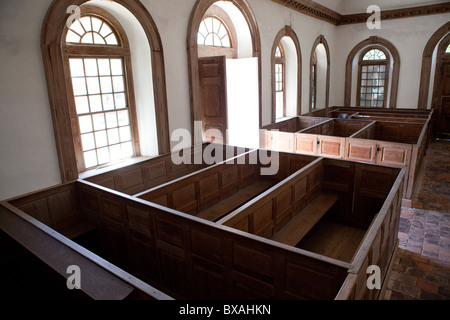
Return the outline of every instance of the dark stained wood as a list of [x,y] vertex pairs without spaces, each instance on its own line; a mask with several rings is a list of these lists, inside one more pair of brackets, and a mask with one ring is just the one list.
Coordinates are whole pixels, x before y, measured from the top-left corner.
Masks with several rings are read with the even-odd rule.
[[319,195],[312,201],[289,222],[272,236],[272,240],[287,244],[287,245],[296,246],[301,240],[339,199],[339,194],[332,194],[324,193]]
[[[217,56],[215,57],[207,57],[199,58],[198,65],[199,69],[200,93],[200,105],[203,136],[203,140],[207,142],[225,143],[228,117],[227,116],[226,75],[226,56]],[[218,130],[222,136],[208,135],[207,130]]]
[[[280,170],[272,179],[269,189],[250,199],[252,195],[238,208],[215,223],[190,214],[199,208],[203,210],[220,203],[231,208],[236,200],[231,197],[239,194],[236,189],[257,186],[259,165],[236,163],[237,157],[225,163],[214,165],[147,191],[158,199],[158,204],[82,180],[15,198],[6,203],[10,211],[29,219],[33,219],[15,207],[36,203],[35,215],[49,216],[44,206],[67,208],[73,206],[91,223],[97,228],[98,244],[103,258],[94,255],[86,248],[80,248],[87,259],[96,262],[135,288],[128,296],[132,298],[140,295],[140,291],[147,292],[142,285],[151,284],[157,292],[164,292],[171,297],[179,299],[376,299],[380,291],[376,290],[369,292],[362,286],[367,278],[366,267],[371,264],[379,264],[383,272],[383,279],[395,248],[403,186],[406,170],[343,160],[312,157],[293,153],[279,153]],[[327,248],[322,254],[280,243],[269,238],[284,228],[314,201],[324,204],[318,197],[329,192],[340,196],[335,205],[312,211],[328,211],[323,218],[345,227],[332,229],[338,234],[357,226],[366,231],[355,251],[355,237],[348,252],[344,250],[344,244],[334,253]],[[69,240],[45,226],[50,234],[58,241],[74,246]],[[66,190],[72,190],[77,202],[72,202],[71,197],[63,196]],[[248,162],[255,150],[239,156]],[[140,278],[122,278],[125,273],[124,269]],[[306,236],[323,237],[312,228]],[[169,296],[148,294],[148,296],[162,299]],[[352,250],[354,254],[353,259],[347,259]]]

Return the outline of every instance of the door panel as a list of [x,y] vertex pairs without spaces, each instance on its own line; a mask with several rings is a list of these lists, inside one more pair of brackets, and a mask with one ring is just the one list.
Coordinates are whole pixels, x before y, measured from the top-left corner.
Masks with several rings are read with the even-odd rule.
[[361,139],[349,138],[346,143],[346,155],[345,159],[347,160],[368,162],[371,163],[375,163],[376,159],[377,144],[376,141],[370,140]]
[[227,124],[227,111],[226,88],[226,60],[225,56],[213,57],[199,58],[200,99],[201,114],[203,137],[204,141],[213,141],[217,143],[225,143]]

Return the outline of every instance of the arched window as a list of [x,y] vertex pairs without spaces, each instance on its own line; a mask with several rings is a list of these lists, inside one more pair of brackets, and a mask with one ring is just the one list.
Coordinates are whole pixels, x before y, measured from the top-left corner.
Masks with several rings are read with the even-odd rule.
[[203,45],[220,47],[224,47],[228,48],[231,47],[231,40],[228,29],[222,21],[216,17],[207,17],[201,22],[200,27],[198,33],[198,44]]
[[274,68],[275,100],[276,119],[286,116],[285,91],[285,57],[283,47],[281,43],[279,43],[276,48],[274,58]]
[[446,49],[445,52],[447,54],[449,54],[450,52],[450,44],[449,44]]
[[130,53],[128,42],[119,22],[102,10],[93,9],[85,10],[81,17],[73,22],[68,29],[65,38],[65,52],[69,67],[71,87],[69,101],[71,108],[71,119],[78,124],[72,126],[75,150],[78,166],[80,172],[97,167],[140,155],[136,113],[134,102],[134,92],[131,79],[132,75]]
[[357,103],[357,105],[365,107],[386,107],[386,100],[388,89],[388,83],[389,67],[390,63],[389,58],[389,54],[382,47],[369,47],[361,53],[360,57],[359,65]]
[[277,35],[274,40],[271,53],[272,83],[272,122],[284,117],[291,117],[301,114],[300,102],[301,100],[301,56],[299,40],[295,33],[290,26],[285,26]]
[[314,53],[312,58],[311,71],[311,108],[312,110],[316,109],[317,93],[317,56],[315,52]]

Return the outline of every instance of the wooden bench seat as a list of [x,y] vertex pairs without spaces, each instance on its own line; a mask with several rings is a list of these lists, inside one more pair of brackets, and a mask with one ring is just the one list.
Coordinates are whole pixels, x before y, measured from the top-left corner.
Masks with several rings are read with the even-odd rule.
[[228,197],[208,208],[199,212],[198,217],[205,219],[209,221],[216,221],[228,213],[241,206],[253,198],[260,194],[274,185],[273,181],[266,179],[258,179],[257,181]]
[[95,225],[92,224],[88,222],[80,222],[75,224],[68,227],[62,228],[58,230],[57,231],[66,237],[70,239],[73,239],[77,237],[95,229]]
[[276,233],[272,236],[272,240],[293,246],[296,246],[300,241],[339,199],[339,194],[330,192],[324,192],[318,196],[313,200]]

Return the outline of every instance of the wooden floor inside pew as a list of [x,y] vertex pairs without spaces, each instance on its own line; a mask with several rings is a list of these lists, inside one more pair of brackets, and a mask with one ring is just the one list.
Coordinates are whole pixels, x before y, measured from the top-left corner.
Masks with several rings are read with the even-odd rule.
[[342,261],[350,263],[366,232],[366,230],[348,226],[328,220],[323,219],[298,243],[296,247]]
[[228,197],[206,209],[199,212],[197,216],[206,220],[214,222],[233,211],[252,199],[270,188],[276,184],[272,179],[259,178],[253,183],[249,185]]

